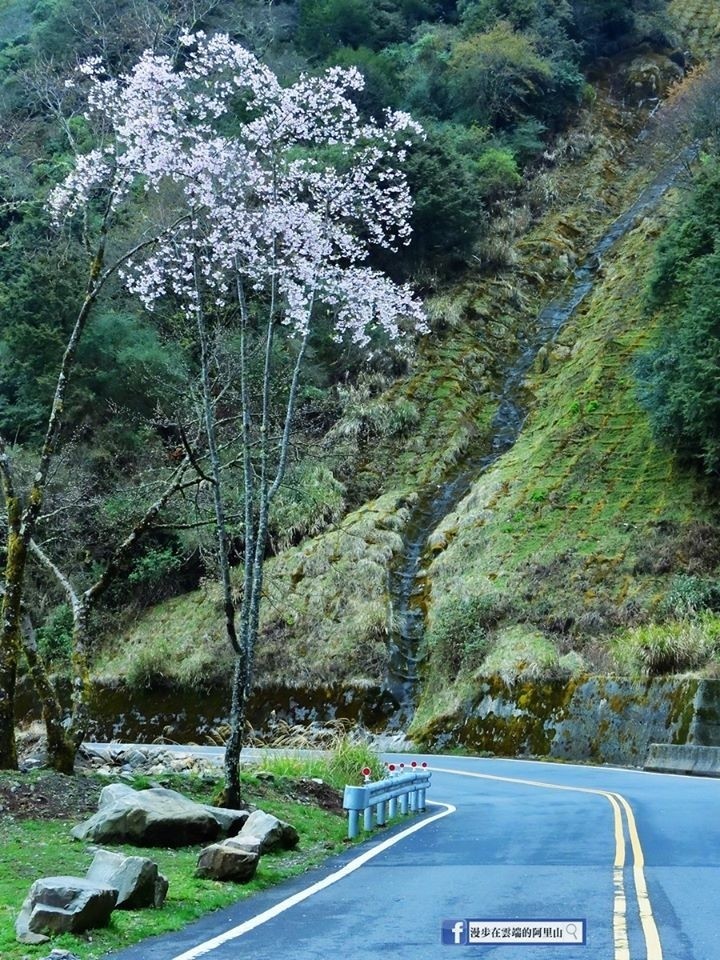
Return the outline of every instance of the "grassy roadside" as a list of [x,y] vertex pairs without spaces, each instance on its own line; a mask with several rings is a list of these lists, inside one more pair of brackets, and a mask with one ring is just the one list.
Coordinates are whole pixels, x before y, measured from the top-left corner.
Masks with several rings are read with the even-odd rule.
[[[298,849],[263,855],[253,882],[239,885],[195,878],[194,871],[200,846],[180,849],[138,848],[126,845],[111,848],[121,853],[151,857],[169,880],[168,898],[163,910],[114,911],[109,928],[89,931],[79,936],[63,935],[38,948],[15,942],[15,918],[32,882],[41,876],[62,875],[83,876],[91,863],[95,846],[71,840],[70,827],[90,815],[101,788],[111,781],[107,776],[81,773],[70,779],[45,771],[28,774],[0,772],[0,957],[4,960],[33,960],[47,956],[52,948],[66,949],[84,960],[94,960],[151,936],[177,929],[211,911],[233,903],[305,871],[346,848],[346,818],[339,806],[339,795],[327,785],[318,791],[318,785],[304,776],[333,776],[327,765],[325,771],[295,769],[257,776],[257,771],[243,774],[244,804],[256,806],[293,824],[301,835]],[[208,777],[169,775],[153,778],[153,783],[171,787],[200,802],[212,802],[219,783]],[[73,802],[47,803],[49,795],[74,793]],[[138,789],[152,784],[142,776],[130,783]],[[24,804],[14,800],[22,795]]]

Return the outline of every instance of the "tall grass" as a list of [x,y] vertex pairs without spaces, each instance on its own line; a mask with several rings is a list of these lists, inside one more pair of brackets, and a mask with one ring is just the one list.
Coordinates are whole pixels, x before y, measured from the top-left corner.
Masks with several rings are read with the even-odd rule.
[[[272,773],[279,777],[298,778],[318,778],[339,789],[348,784],[360,783],[363,779],[361,772],[364,767],[369,767],[375,776],[382,776],[382,762],[376,752],[365,742],[352,735],[348,721],[335,721],[323,726],[302,727],[298,725],[290,726],[284,723],[278,724],[271,744],[273,750],[264,752],[259,765],[261,769]],[[316,753],[307,753],[303,751],[323,751]]]

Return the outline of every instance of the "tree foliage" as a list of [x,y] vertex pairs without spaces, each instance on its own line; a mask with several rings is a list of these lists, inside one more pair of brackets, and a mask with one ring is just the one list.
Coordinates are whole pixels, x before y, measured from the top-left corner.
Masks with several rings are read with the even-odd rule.
[[655,344],[639,358],[637,371],[642,399],[648,411],[655,434],[661,442],[671,445],[682,457],[697,461],[710,473],[720,473],[720,292],[720,162],[715,158],[706,161],[684,210],[669,226],[660,242],[648,291],[648,305],[661,311],[660,328]]

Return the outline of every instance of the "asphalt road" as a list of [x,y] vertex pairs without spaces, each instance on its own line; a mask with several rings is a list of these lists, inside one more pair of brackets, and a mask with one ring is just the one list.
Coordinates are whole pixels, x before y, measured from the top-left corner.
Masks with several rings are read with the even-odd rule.
[[[720,959],[720,781],[606,768],[491,759],[419,757],[428,761],[434,776],[428,799],[435,803],[424,817],[412,818],[309,873],[210,916],[178,933],[158,938],[113,955],[118,960],[277,960],[282,956],[296,960],[393,958],[419,960],[463,956],[497,960],[714,960]],[[564,942],[552,944],[455,945],[453,927],[462,920],[456,936],[466,938],[470,919],[474,930],[493,929],[492,921],[513,920],[527,931],[559,922]]]

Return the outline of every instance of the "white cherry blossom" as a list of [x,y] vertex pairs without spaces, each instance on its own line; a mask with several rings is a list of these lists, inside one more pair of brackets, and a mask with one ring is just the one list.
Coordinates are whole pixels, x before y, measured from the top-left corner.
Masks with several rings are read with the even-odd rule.
[[104,145],[77,159],[73,172],[52,192],[48,205],[57,220],[79,213],[100,191],[108,191],[116,208],[140,185],[148,192],[181,191],[183,219],[155,245],[124,267],[124,281],[150,310],[161,297],[175,296],[190,316],[199,308],[196,269],[200,269],[202,296],[215,305],[226,304],[239,271],[243,288],[263,298],[273,289],[279,295],[282,321],[299,335],[308,332],[314,309],[323,304],[334,312],[337,334],[366,345],[373,329],[381,328],[394,339],[402,328],[426,331],[422,307],[409,289],[397,286],[367,263],[373,248],[395,249],[410,239],[411,198],[401,164],[408,146],[422,131],[407,113],[388,111],[382,124],[362,120],[351,96],[364,85],[358,70],[333,67],[318,77],[304,76],[284,88],[269,68],[223,33],[208,37],[200,32],[180,38],[184,61],[179,69],[165,56],[147,50],[132,70],[121,78],[108,78],[96,57],[82,64],[78,83],[89,84],[87,116],[107,131]]

